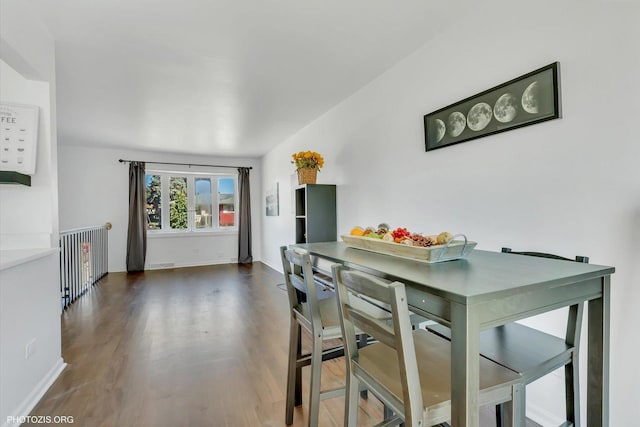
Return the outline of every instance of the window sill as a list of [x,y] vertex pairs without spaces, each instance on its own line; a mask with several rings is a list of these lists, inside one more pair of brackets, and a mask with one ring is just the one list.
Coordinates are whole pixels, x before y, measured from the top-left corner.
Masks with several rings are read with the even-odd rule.
[[238,235],[238,229],[231,229],[233,230],[209,231],[193,231],[183,232],[177,231],[173,232],[161,231],[147,231],[147,236],[149,239],[162,238],[181,238],[204,237],[224,236],[233,235]]

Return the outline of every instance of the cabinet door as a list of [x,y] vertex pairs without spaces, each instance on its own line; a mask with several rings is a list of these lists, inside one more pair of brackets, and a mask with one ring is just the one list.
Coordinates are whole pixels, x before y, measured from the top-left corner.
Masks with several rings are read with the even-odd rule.
[[336,187],[333,185],[306,185],[306,241],[309,243],[317,242],[336,241],[337,237],[336,204]]

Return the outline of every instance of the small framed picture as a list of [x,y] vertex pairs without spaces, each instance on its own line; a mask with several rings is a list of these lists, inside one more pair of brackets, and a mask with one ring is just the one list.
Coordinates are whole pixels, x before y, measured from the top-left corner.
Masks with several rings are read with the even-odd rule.
[[279,216],[279,184],[277,181],[274,186],[267,190],[266,197],[266,216]]

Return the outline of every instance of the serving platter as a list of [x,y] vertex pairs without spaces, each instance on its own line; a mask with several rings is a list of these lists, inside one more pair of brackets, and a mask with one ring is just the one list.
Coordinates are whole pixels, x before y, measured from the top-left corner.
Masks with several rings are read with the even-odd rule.
[[[429,263],[434,263],[464,258],[475,248],[477,242],[470,241],[462,234],[457,234],[446,244],[424,247],[410,246],[406,245],[374,238],[346,235],[340,235],[347,246],[354,248],[388,255],[401,257]],[[463,238],[462,241],[455,238]]]

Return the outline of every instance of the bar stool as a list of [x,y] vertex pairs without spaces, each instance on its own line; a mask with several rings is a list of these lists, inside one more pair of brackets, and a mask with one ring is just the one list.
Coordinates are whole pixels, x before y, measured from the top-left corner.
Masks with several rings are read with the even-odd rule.
[[[301,368],[310,364],[311,369],[309,397],[309,427],[318,425],[319,406],[320,400],[344,395],[344,387],[325,390],[320,390],[320,383],[322,362],[343,356],[344,352],[336,298],[336,294],[324,278],[316,279],[310,255],[305,251],[289,250],[284,246],[280,248],[290,311],[290,334],[288,364],[285,421],[287,426],[292,424],[294,407],[302,404],[301,379]],[[312,348],[310,354],[302,354],[301,343],[301,328],[305,328],[312,336]],[[390,319],[389,313],[381,308],[371,307],[364,303],[361,307],[374,317],[382,321]],[[323,342],[340,339],[339,344],[323,350]],[[367,336],[358,330],[360,347],[367,345]],[[323,296],[318,295],[320,289],[329,292]],[[366,398],[366,389],[362,389],[362,395]]]
[[[482,331],[480,335],[480,351],[481,355],[522,375],[525,385],[530,383],[564,366],[565,374],[565,387],[566,419],[561,427],[580,426],[579,371],[578,359],[583,310],[583,303],[571,305],[569,309],[565,338],[560,338],[518,323],[512,323]],[[501,252],[524,256],[533,256],[568,261],[588,263],[590,258],[583,256],[577,256],[571,259],[553,254],[538,252],[516,252],[504,247]],[[448,327],[439,324],[427,325],[428,330],[441,337],[450,339],[451,333]],[[499,404],[496,408],[497,427],[504,425],[502,408]]]
[[[382,422],[379,426],[390,426],[403,423],[407,426],[433,426],[451,419],[451,385],[450,381],[451,363],[451,349],[449,341],[422,329],[412,330],[404,284],[397,282],[389,283],[367,274],[335,265],[333,269],[333,280],[338,292],[339,309],[347,360],[347,396],[345,406],[345,426],[357,426],[359,384],[363,383],[393,411],[393,417]],[[479,357],[480,381],[479,405],[492,405],[505,403],[512,425],[519,425],[524,421],[523,400],[518,397],[523,386],[521,376],[485,358]],[[369,301],[374,300],[389,305],[392,316],[392,323],[377,320],[353,305],[354,295],[365,295]],[[378,342],[358,350],[355,339],[356,327],[376,338]]]

